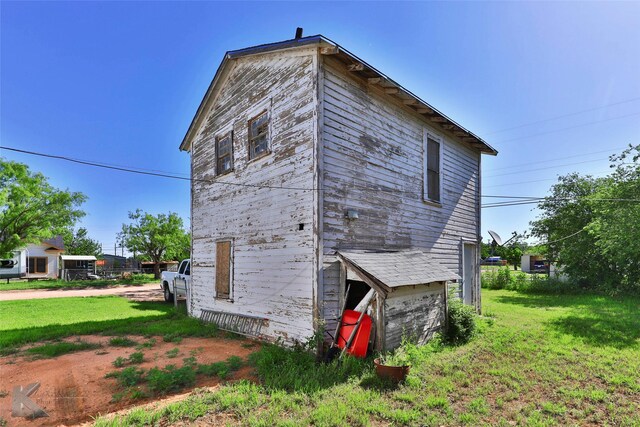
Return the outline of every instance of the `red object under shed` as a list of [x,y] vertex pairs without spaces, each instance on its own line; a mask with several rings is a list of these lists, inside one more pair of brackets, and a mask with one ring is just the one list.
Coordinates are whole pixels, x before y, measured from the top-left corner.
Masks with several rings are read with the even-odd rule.
[[[372,326],[372,320],[370,316],[366,314],[364,314],[350,348],[345,351],[353,356],[362,358],[366,357]],[[356,311],[348,309],[344,311],[336,345],[341,349],[345,347],[357,322],[360,317],[361,313]]]

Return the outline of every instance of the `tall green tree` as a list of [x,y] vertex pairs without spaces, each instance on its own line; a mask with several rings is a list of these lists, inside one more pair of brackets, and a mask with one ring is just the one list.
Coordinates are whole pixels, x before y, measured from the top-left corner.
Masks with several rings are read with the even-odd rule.
[[93,255],[97,257],[101,255],[102,249],[101,244],[96,240],[91,239],[88,235],[88,229],[81,227],[76,230],[70,229],[63,233],[63,238],[65,246],[65,253],[72,255]]
[[38,243],[55,235],[63,230],[73,226],[77,220],[86,215],[79,207],[87,198],[82,193],[58,189],[49,184],[44,174],[31,172],[26,164],[0,159],[0,257],[5,258],[11,256],[11,252],[19,249],[30,243]]
[[161,276],[158,263],[164,260],[173,259],[179,260],[188,257],[190,246],[190,237],[184,228],[182,219],[175,213],[152,215],[139,209],[134,212],[129,212],[130,224],[122,224],[122,230],[118,235],[119,242],[130,251],[138,253],[154,262],[154,274],[157,279]]
[[563,267],[565,273],[573,279],[588,287],[600,287],[612,290],[625,290],[640,289],[640,195],[640,146],[631,146],[620,155],[611,157],[613,173],[603,179],[574,173],[559,178],[559,182],[552,187],[551,195],[537,206],[542,212],[538,219],[532,222],[532,234],[545,243],[549,260]]

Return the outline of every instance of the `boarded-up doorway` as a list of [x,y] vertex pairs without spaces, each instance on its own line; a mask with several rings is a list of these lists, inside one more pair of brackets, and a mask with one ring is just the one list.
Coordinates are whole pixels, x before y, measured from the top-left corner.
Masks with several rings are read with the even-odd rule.
[[463,254],[462,260],[463,272],[462,276],[463,282],[462,291],[463,303],[470,305],[474,305],[473,296],[475,287],[476,269],[477,260],[476,255],[476,245],[472,243],[463,243]]

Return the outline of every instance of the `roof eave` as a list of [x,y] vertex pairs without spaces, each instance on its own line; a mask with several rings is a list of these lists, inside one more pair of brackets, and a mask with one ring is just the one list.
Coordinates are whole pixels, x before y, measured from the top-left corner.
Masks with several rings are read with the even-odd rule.
[[260,45],[231,51],[226,53],[203,98],[184,138],[179,147],[181,151],[189,151],[191,147],[191,142],[198,123],[210,99],[214,89],[224,70],[229,60],[247,56],[265,53],[280,50],[297,48],[314,44],[323,44],[330,48],[321,50],[321,54],[335,55],[347,64],[348,70],[366,80],[369,84],[379,86],[390,96],[399,100],[405,105],[424,117],[429,122],[439,126],[443,129],[450,132],[462,141],[483,154],[496,156],[499,152],[481,138],[463,127],[411,92],[381,72],[331,40],[321,35],[315,35],[307,37]]

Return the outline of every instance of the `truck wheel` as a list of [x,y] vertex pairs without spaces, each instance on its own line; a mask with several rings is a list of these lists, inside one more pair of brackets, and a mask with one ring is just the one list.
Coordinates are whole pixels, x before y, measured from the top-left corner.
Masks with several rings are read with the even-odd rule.
[[165,302],[172,303],[174,300],[174,295],[170,292],[169,287],[166,283],[164,286],[164,290],[163,295],[164,293],[164,298]]

